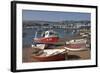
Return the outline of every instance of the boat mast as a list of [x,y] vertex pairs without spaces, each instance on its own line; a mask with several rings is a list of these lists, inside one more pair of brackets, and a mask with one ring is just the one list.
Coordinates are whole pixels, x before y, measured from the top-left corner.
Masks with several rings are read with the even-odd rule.
[[37,38],[37,31],[35,34],[35,38]]

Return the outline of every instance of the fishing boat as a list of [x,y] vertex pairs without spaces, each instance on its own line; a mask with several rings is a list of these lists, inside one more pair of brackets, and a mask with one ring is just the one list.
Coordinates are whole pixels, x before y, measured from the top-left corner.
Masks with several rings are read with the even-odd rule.
[[37,47],[43,49],[50,45],[54,45],[57,44],[58,40],[59,42],[59,37],[57,33],[58,32],[56,32],[52,30],[47,30],[49,31],[42,32],[40,37],[39,38],[37,37],[38,33],[39,32],[36,32],[35,37],[34,39],[33,37],[33,42],[32,47]]

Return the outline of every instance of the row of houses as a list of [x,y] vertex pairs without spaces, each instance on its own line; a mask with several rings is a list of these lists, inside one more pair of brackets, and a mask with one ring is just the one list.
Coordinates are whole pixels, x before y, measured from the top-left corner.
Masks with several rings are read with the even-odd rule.
[[79,23],[75,24],[52,24],[46,25],[48,24],[44,25],[37,25],[33,26],[33,25],[25,27],[23,28],[45,28],[43,29],[48,28],[56,28],[60,29],[58,28],[63,29],[73,29],[86,28],[90,28],[90,23],[86,24]]

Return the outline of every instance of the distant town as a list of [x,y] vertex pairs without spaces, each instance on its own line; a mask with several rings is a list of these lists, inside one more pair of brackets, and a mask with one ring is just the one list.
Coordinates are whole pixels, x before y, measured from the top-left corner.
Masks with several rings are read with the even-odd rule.
[[90,28],[91,24],[90,25],[90,21],[66,21],[56,22],[42,21],[23,21],[23,28],[39,28],[37,27],[46,28],[59,28],[68,29],[72,29],[85,28],[83,27],[87,28]]

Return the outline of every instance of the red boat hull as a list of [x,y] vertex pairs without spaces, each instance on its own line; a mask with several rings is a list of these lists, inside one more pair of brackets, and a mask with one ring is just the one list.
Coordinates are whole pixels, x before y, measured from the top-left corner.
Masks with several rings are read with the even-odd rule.
[[34,42],[41,43],[46,43],[50,44],[51,42],[51,44],[55,43],[59,41],[59,38],[57,37],[48,37],[46,38],[38,38],[34,39]]
[[46,61],[58,61],[65,60],[65,54],[57,54],[59,55],[47,56],[32,56],[32,58],[36,59],[38,61],[43,61],[41,62]]

